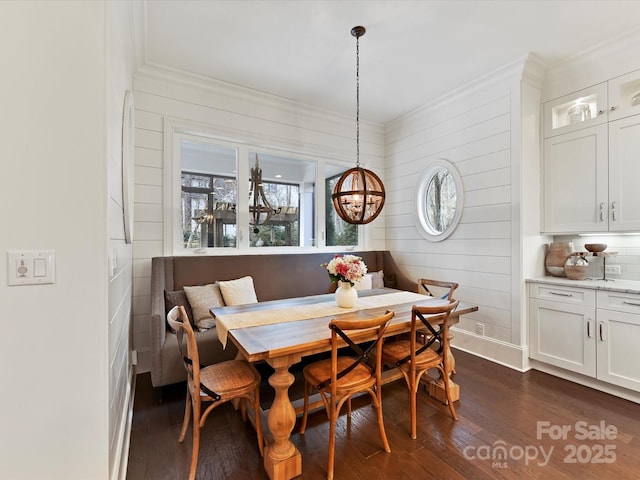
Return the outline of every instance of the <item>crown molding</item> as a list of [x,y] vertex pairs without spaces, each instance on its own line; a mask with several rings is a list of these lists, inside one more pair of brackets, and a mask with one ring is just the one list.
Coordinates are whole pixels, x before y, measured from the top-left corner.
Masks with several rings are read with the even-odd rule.
[[430,102],[402,115],[387,123],[387,131],[392,130],[398,126],[408,123],[415,122],[435,110],[445,108],[449,105],[456,103],[471,95],[501,82],[507,83],[529,77],[532,81],[542,83],[541,80],[544,76],[544,64],[535,56],[529,53],[515,60],[474,80],[452,90],[448,93]]
[[[247,105],[257,105],[280,112],[297,117],[303,115],[309,119],[340,124],[347,128],[355,127],[355,116],[350,116],[321,108],[317,106],[295,101],[287,98],[252,89],[209,77],[150,63],[146,63],[137,69],[134,77],[139,81],[152,81],[159,82],[171,87],[180,86],[204,92],[211,95],[222,96],[232,99]],[[361,119],[359,124],[369,130],[376,131],[382,134],[384,126],[382,124]]]
[[583,89],[640,68],[640,29],[634,29],[583,51],[563,63],[550,67],[547,71],[544,88],[544,102],[578,90]]
[[522,74],[522,80],[535,87],[540,88],[543,86],[548,66],[541,58],[534,54],[530,54],[525,58]]

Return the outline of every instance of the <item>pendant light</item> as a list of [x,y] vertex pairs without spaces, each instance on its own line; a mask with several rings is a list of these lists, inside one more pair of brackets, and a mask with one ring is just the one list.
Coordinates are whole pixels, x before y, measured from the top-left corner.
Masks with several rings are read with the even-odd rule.
[[332,197],[334,207],[338,215],[346,222],[352,224],[366,224],[374,220],[380,213],[383,207],[385,199],[385,192],[383,183],[377,175],[371,171],[360,167],[359,124],[359,39],[367,31],[361,26],[356,26],[351,31],[351,35],[356,38],[356,167],[344,172],[335,186]]

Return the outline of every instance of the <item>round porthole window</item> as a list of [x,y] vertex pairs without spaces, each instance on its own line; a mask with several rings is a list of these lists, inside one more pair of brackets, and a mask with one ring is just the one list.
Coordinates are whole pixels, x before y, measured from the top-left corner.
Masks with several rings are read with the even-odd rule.
[[451,235],[455,229],[461,217],[463,205],[463,190],[461,178],[453,164],[443,159],[438,159],[430,164],[420,177],[415,190],[414,201],[414,215],[418,229],[425,238],[431,241],[441,241]]

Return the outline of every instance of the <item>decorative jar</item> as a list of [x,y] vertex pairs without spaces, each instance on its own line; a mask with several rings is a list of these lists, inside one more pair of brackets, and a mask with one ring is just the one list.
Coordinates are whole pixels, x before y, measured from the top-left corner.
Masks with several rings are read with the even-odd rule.
[[549,246],[545,259],[545,266],[548,273],[553,276],[566,276],[564,266],[567,259],[573,252],[573,242],[552,242]]
[[565,263],[564,268],[567,278],[574,280],[584,280],[587,278],[588,270],[588,262],[581,252],[577,252],[570,255],[567,259]]
[[585,121],[586,120],[591,119],[591,114],[589,105],[585,103],[578,103],[568,108],[567,112],[568,122],[569,124],[573,124]]

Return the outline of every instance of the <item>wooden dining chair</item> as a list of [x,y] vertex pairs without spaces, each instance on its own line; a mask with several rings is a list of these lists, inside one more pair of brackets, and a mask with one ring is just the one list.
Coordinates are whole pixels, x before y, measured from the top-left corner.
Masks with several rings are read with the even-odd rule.
[[[442,379],[448,379],[449,363],[448,347],[449,349],[448,324],[451,312],[458,306],[458,300],[438,306],[412,306],[410,338],[387,343],[383,346],[382,357],[384,363],[398,368],[405,378],[409,392],[411,421],[411,438],[416,439],[417,393],[421,376],[430,369],[435,368],[440,372]],[[448,381],[444,381],[445,392],[450,411],[453,419],[458,420]],[[423,344],[417,341],[419,331],[426,331],[428,340]]]
[[[193,440],[189,480],[193,480],[196,474],[200,440],[200,430],[204,425],[209,414],[213,409],[231,400],[240,399],[247,400],[239,402],[243,420],[246,420],[246,402],[253,407],[255,415],[255,424],[260,454],[264,456],[263,445],[263,439],[260,415],[260,399],[259,392],[261,377],[252,365],[242,360],[233,360],[225,361],[204,367],[200,365],[198,349],[194,332],[183,305],[175,308],[168,314],[168,321],[178,334],[178,343],[185,368],[188,374],[185,412],[181,431],[177,442],[183,442],[189,425],[190,416],[193,416]],[[202,402],[210,402],[205,411],[201,412]],[[186,343],[186,351],[184,351],[183,343]]]
[[[430,279],[420,278],[418,281],[418,293],[425,294],[440,298],[447,299],[451,302],[454,301],[453,292],[458,288],[459,284],[454,282],[448,282]],[[448,290],[448,292],[443,295],[442,293],[436,293],[437,290],[441,292],[440,287]],[[439,288],[432,288],[437,287]]]
[[[308,365],[302,370],[305,381],[303,417],[300,428],[300,435],[304,434],[307,422],[309,406],[309,397],[314,388],[319,392],[328,415],[330,427],[328,455],[327,480],[333,480],[335,451],[335,436],[336,424],[342,407],[347,401],[347,412],[350,418],[352,396],[359,393],[369,393],[376,411],[379,431],[385,453],[391,452],[384,428],[381,393],[381,357],[384,332],[389,322],[394,315],[394,311],[387,311],[383,316],[367,319],[334,319],[328,324],[331,331],[331,357]],[[338,349],[345,347],[345,343],[357,356],[338,355]],[[357,344],[365,339],[370,340],[373,336],[374,340],[365,347]]]

